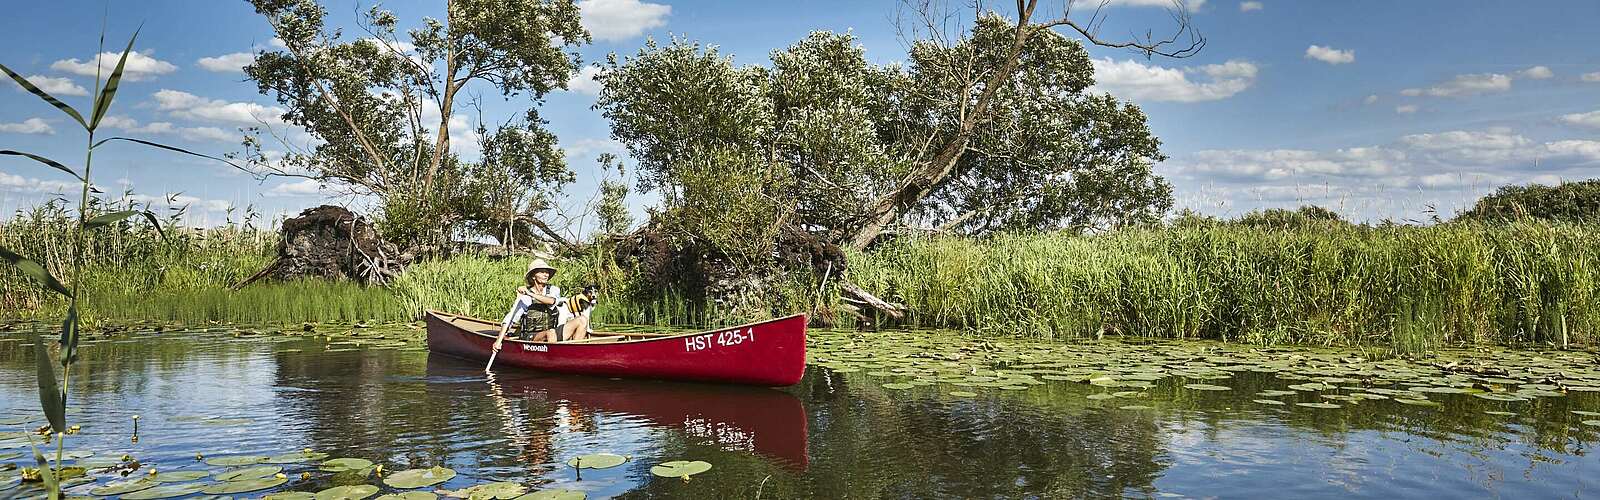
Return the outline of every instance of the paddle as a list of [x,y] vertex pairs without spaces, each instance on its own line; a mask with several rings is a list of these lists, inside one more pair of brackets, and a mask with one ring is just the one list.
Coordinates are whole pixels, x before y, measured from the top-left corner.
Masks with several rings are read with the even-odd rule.
[[498,353],[498,350],[493,350],[484,371],[487,374],[491,373],[491,368]]

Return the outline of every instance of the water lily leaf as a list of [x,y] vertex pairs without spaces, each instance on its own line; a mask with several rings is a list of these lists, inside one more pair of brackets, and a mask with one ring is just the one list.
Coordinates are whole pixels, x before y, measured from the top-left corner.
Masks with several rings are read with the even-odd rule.
[[423,491],[411,491],[407,492],[395,493],[378,496],[375,500],[435,500],[439,497],[435,493]]
[[372,485],[363,484],[359,485],[338,486],[319,491],[315,496],[315,500],[362,500],[373,495],[379,491],[378,487]]
[[496,482],[478,485],[455,491],[447,492],[447,496],[457,498],[467,498],[471,500],[508,500],[522,495],[527,492],[527,488],[519,483],[507,482]]
[[575,490],[556,489],[554,490],[544,490],[530,493],[517,497],[513,500],[586,500],[586,492]]
[[263,462],[270,464],[287,464],[307,462],[325,460],[330,454],[319,452],[299,452],[297,453],[286,454],[269,457]]
[[967,391],[952,391],[948,393],[950,396],[961,397],[975,397],[979,394],[973,392]]
[[149,500],[169,498],[189,495],[200,492],[206,485],[202,483],[187,483],[185,484],[166,484],[125,494],[119,497],[124,500]]
[[1104,393],[1099,393],[1095,394],[1091,394],[1085,397],[1090,400],[1103,400],[1115,398],[1114,394]]
[[1343,407],[1337,404],[1318,402],[1312,403],[1296,403],[1297,406],[1325,409],[1336,409]]
[[1430,406],[1435,407],[1442,406],[1442,404],[1434,401],[1418,399],[1398,398],[1393,398],[1394,401],[1404,404],[1418,406]]
[[225,456],[223,457],[215,457],[206,459],[204,462],[209,465],[223,467],[232,467],[261,464],[268,460],[268,457],[262,456]]
[[1600,419],[1595,419],[1591,420],[1585,420],[1581,422],[1585,425],[1599,427],[1600,427]]
[[665,477],[676,477],[687,478],[692,475],[705,472],[711,469],[712,465],[703,461],[669,461],[652,467],[650,471],[655,475]]
[[1513,412],[1499,411],[1494,411],[1492,410],[1483,412],[1486,414],[1500,416],[1516,416],[1517,414]]
[[152,480],[164,483],[169,483],[193,481],[207,477],[210,473],[203,471],[171,471],[169,472],[159,472],[155,475],[150,477]]
[[1513,402],[1518,401],[1525,401],[1526,399],[1520,396],[1511,394],[1497,393],[1478,393],[1472,395],[1479,398],[1497,401]]
[[338,458],[326,461],[321,464],[320,469],[327,472],[344,472],[364,469],[373,465],[372,461],[360,458],[350,458]]
[[887,389],[898,390],[910,389],[915,386],[913,384],[905,383],[886,383],[881,386]]
[[455,477],[456,472],[448,468],[436,466],[428,469],[413,469],[397,472],[387,477],[383,481],[386,485],[400,489],[408,489],[425,487],[445,482]]
[[1579,410],[1572,410],[1571,413],[1582,416],[1595,417],[1600,417],[1600,412],[1587,411]]
[[1274,405],[1285,405],[1285,403],[1281,401],[1265,399],[1257,399],[1252,401],[1259,404]]
[[1134,411],[1139,410],[1149,410],[1154,408],[1150,406],[1140,405],[1129,405],[1125,406],[1119,407],[1119,409],[1124,410],[1130,410]]
[[316,495],[312,493],[295,491],[291,492],[283,492],[270,494],[263,497],[262,500],[316,500]]
[[217,495],[235,494],[261,490],[278,486],[286,483],[289,479],[277,477],[263,477],[251,479],[226,481],[208,486],[201,490],[203,493]]
[[219,481],[243,481],[264,478],[275,475],[282,471],[282,467],[270,465],[257,466],[231,470],[215,474],[213,478]]
[[1207,384],[1187,384],[1183,387],[1194,390],[1215,391],[1228,391],[1233,389],[1231,387]]
[[619,455],[607,453],[598,453],[579,456],[568,460],[567,465],[577,468],[591,468],[598,469],[614,467],[627,461],[627,457]]
[[98,496],[115,496],[151,488],[158,486],[160,482],[142,478],[140,479],[110,484],[89,490],[90,494]]

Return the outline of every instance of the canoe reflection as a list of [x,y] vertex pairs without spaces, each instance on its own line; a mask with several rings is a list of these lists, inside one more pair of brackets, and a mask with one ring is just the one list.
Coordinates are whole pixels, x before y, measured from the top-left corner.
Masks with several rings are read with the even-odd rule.
[[[496,374],[489,382],[491,396],[502,398],[541,396],[547,401],[568,403],[565,420],[568,425],[580,430],[594,424],[595,413],[620,413],[647,420],[659,426],[679,430],[691,438],[732,451],[751,451],[803,471],[808,464],[807,441],[808,416],[802,402],[791,394],[776,389],[744,386],[526,373]],[[481,365],[446,356],[429,355],[427,372],[430,377],[483,377]]]

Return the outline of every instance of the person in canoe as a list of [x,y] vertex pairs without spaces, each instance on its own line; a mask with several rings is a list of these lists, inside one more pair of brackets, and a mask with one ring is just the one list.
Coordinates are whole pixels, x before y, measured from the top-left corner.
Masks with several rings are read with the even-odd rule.
[[584,339],[589,331],[590,318],[597,296],[597,288],[592,285],[584,289],[583,293],[567,299],[562,299],[560,288],[549,283],[557,271],[542,259],[536,259],[531,262],[525,275],[525,286],[519,287],[511,309],[502,321],[502,327],[493,346],[495,352],[502,348],[504,339],[515,324],[520,339],[538,342],[546,342]]

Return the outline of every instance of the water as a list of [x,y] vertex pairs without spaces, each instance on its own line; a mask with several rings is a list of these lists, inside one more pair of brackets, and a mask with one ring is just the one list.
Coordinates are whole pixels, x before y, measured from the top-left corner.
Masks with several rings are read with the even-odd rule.
[[[969,387],[978,397],[951,396],[948,385],[885,390],[882,377],[811,367],[802,383],[784,390],[505,372],[486,380],[479,364],[440,357],[406,346],[353,348],[302,337],[235,338],[227,332],[142,333],[85,346],[72,389],[70,422],[83,426],[81,434],[68,437],[67,449],[93,451],[90,462],[129,455],[161,471],[221,469],[196,460],[196,455],[282,454],[306,449],[382,462],[388,472],[443,464],[459,474],[440,488],[452,490],[491,481],[514,481],[536,489],[584,490],[591,498],[1061,498],[1085,496],[1542,498],[1600,496],[1600,458],[1593,457],[1600,430],[1572,411],[1600,411],[1595,392],[1506,404],[1458,394],[1430,395],[1445,405],[1434,409],[1374,400],[1332,409],[1253,404],[1257,392],[1295,383],[1248,371],[1214,382],[1234,391],[1183,390],[1181,380],[1161,380],[1142,397],[1099,401],[1084,398],[1103,389],[1065,380],[1015,391]],[[38,414],[30,336],[0,333],[0,420]],[[288,485],[236,496],[254,498],[278,490],[316,491],[341,481],[309,464],[287,465]],[[687,481],[652,476],[650,466],[669,460],[704,460],[714,468]],[[630,456],[621,467],[577,471],[564,463],[572,457],[600,451]],[[23,484],[0,491],[0,496],[33,497],[39,491]],[[28,448],[0,438],[0,457]],[[0,426],[0,433],[39,426],[34,423]],[[12,475],[0,475],[0,489],[14,483]],[[1508,409],[1516,416],[1485,414]]]

